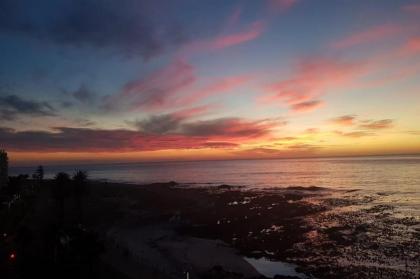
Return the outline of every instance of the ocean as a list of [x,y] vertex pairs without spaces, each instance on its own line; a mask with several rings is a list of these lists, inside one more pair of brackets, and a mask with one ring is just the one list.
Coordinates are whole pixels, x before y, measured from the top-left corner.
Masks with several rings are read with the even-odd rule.
[[[91,179],[107,180],[113,182],[138,183],[149,183],[175,181],[179,183],[195,186],[208,186],[225,184],[253,188],[263,188],[300,186],[305,187],[312,186],[323,187],[338,190],[359,190],[361,194],[380,194],[385,197],[384,201],[393,205],[408,207],[418,213],[420,209],[420,156],[371,156],[363,157],[292,159],[244,160],[204,161],[157,162],[141,163],[96,164],[45,166],[46,177],[52,178],[55,173],[62,171],[71,173],[78,169],[87,170]],[[10,169],[11,174],[32,173],[35,167],[15,167]]]
[[[371,271],[376,275],[382,274],[382,270],[392,278],[418,278],[418,237],[420,230],[420,156],[377,156],[369,157],[307,159],[245,160],[171,162],[45,166],[46,176],[50,178],[60,171],[71,173],[78,169],[87,170],[90,178],[115,182],[146,184],[156,182],[177,181],[181,186],[214,187],[224,184],[243,187],[234,189],[228,203],[217,195],[218,191],[209,191],[224,211],[217,211],[218,207],[212,207],[211,214],[219,213],[216,219],[207,223],[211,232],[219,231],[224,241],[234,246],[238,238],[251,246],[253,250],[263,254],[263,258],[244,257],[258,272],[268,277],[278,274],[308,278],[295,269],[304,262],[317,264],[305,264],[307,270],[327,270],[331,265],[344,274],[348,270],[369,276]],[[273,202],[273,193],[289,193],[290,200],[282,200],[295,216],[279,223],[277,218],[285,213],[284,208],[277,209],[280,203]],[[141,254],[143,250],[135,250],[144,238],[140,231],[119,232],[118,237],[126,238],[134,252]],[[283,251],[273,247],[290,238],[291,233],[306,231],[303,240],[294,244],[293,249]],[[34,167],[11,168],[11,174],[33,173]],[[284,262],[272,255],[289,252],[293,257]],[[320,209],[309,214],[299,213],[299,208]],[[245,189],[268,189],[267,191],[241,192]],[[261,230],[260,213],[266,223]],[[171,196],[175,202],[182,200],[179,196]],[[219,230],[220,220],[224,221],[223,230]],[[281,201],[285,196],[280,195],[275,198]],[[290,188],[284,191],[275,188]],[[294,195],[303,199],[293,199]],[[199,216],[205,215],[203,211]],[[247,204],[252,200],[252,205]]]

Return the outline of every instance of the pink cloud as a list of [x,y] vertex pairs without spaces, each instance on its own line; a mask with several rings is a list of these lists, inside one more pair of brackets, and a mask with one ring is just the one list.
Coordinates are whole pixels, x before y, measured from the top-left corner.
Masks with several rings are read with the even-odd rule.
[[382,24],[384,25],[375,26],[367,29],[363,31],[353,33],[333,43],[332,46],[335,48],[346,48],[351,47],[357,45],[369,43],[385,39],[390,37],[396,34],[401,31],[401,27],[397,25],[393,24]]
[[207,105],[202,105],[204,106],[199,106],[191,108],[181,110],[174,113],[173,114],[182,119],[200,116],[209,112],[210,108],[213,108],[213,106]]
[[321,107],[322,106],[324,105],[324,102],[317,100],[312,100],[314,101],[309,101],[293,104],[291,107],[293,111],[298,112],[309,112]]
[[412,55],[419,54],[420,52],[420,37],[416,37],[409,39],[402,47],[400,51],[401,54],[406,55]]
[[345,62],[335,59],[316,58],[318,59],[312,59],[304,60],[299,63],[295,73],[288,79],[272,84],[266,88],[267,95],[262,98],[265,102],[281,101],[285,103],[295,111],[309,111],[320,107],[323,103],[317,99],[330,90],[339,89],[354,83],[363,70],[363,64]]
[[297,4],[298,0],[268,0],[268,5],[270,9],[273,9],[277,11],[283,11],[287,10],[291,8],[295,5]]
[[223,49],[227,48],[248,42],[257,39],[263,33],[264,29],[264,24],[260,21],[256,21],[249,25],[245,30],[235,33],[224,35],[220,35],[214,38],[205,40],[201,40],[193,42],[189,44],[183,49],[182,53],[186,54],[204,51],[211,51]]
[[200,89],[194,90],[194,93],[187,96],[176,101],[177,104],[186,105],[193,104],[197,102],[207,98],[221,93],[226,92],[243,85],[251,79],[250,77],[246,76],[232,76],[234,77],[229,77],[217,80]]
[[189,88],[196,80],[195,68],[190,64],[183,60],[176,60],[162,69],[158,70],[147,76],[128,82],[120,92],[109,97],[105,101],[105,107],[112,110],[115,109],[130,110],[147,109],[151,109],[166,105],[170,98],[176,93],[182,90]]
[[195,106],[197,102],[203,101],[207,98],[232,90],[243,85],[251,79],[248,75],[227,77],[212,81],[206,85],[199,85],[200,79],[196,74],[196,70],[194,66],[182,59],[178,59],[164,67],[146,76],[127,82],[121,90],[121,91],[104,99],[104,107],[111,111],[134,111],[139,110],[154,111],[158,109],[173,109],[177,107]]
[[[420,54],[420,37],[412,36],[402,44],[396,47],[370,55],[365,58],[362,65],[364,69],[363,71],[367,78],[363,80],[363,85],[365,89],[368,89],[387,86],[396,82],[404,80],[417,78],[420,67],[416,56]],[[404,34],[407,36],[410,34]]]
[[211,42],[209,44],[209,48],[214,49],[218,49],[225,48],[236,45],[253,40],[259,37],[261,34],[263,30],[263,24],[260,22],[256,22],[251,25],[249,29],[242,32],[237,33],[218,37]]
[[227,20],[226,26],[225,29],[229,29],[236,25],[238,22],[242,13],[242,12],[241,8],[237,7],[229,17]]
[[409,4],[402,6],[402,8],[401,9],[406,12],[416,14],[420,14],[420,4]]

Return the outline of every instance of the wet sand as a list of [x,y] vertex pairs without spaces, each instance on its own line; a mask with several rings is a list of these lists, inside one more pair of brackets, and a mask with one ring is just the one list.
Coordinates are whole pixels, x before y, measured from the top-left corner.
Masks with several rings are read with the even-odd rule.
[[[293,187],[282,189],[277,188],[252,190],[226,185],[196,188],[170,183],[139,185],[96,182],[91,185],[91,194],[85,202],[85,220],[88,225],[104,235],[108,240],[108,248],[104,260],[128,277],[134,278],[146,270],[149,278],[186,278],[186,271],[193,278],[260,278],[259,266],[252,265],[248,259],[263,259],[297,265],[294,276],[326,278],[418,278],[420,266],[419,260],[420,234],[418,217],[399,216],[397,208],[375,203],[379,195],[361,195],[356,191],[334,191],[318,187]],[[115,260],[122,255],[126,260]],[[279,263],[279,275],[283,271]],[[264,275],[274,274],[272,270]]]

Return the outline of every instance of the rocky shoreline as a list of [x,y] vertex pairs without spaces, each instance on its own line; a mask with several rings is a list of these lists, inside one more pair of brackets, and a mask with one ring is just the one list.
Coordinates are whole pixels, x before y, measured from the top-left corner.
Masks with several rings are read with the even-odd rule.
[[405,211],[389,202],[392,194],[361,191],[356,189],[334,190],[320,187],[254,188],[226,185],[212,186],[182,185],[174,182],[143,185],[90,181],[87,186],[86,193],[81,199],[68,198],[60,204],[54,196],[55,181],[46,180],[40,185],[34,185],[35,181],[26,180],[25,189],[15,203],[1,210],[3,232],[2,247],[10,249],[16,259],[2,261],[12,278],[28,278],[35,274],[44,274],[44,278],[73,278],[82,274],[98,275],[102,278],[201,278],[206,279],[255,278],[420,278],[420,218],[415,211]]
[[[218,273],[217,278],[256,278],[264,275],[243,258],[260,259],[282,263],[297,264],[296,273],[300,278],[316,277],[321,278],[415,278],[419,277],[419,220],[415,218],[396,218],[389,206],[373,205],[374,196],[358,196],[356,191],[333,191],[318,187],[298,187],[252,190],[228,185],[195,188],[173,183],[165,183],[149,185],[133,185],[99,182],[92,184],[93,193],[87,202],[92,226],[108,232],[108,236],[125,245],[132,255],[141,262],[159,267],[157,273],[161,273],[168,278],[183,278],[186,272],[197,278],[207,278],[206,274]],[[102,211],[103,219],[96,218],[95,208]],[[274,273],[272,266],[265,275]],[[287,276],[279,268],[279,276]]]

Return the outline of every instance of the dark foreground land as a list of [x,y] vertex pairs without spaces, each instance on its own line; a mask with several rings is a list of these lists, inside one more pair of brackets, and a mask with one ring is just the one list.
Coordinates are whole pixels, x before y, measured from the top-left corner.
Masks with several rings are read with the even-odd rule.
[[[2,247],[1,278],[136,278],[269,278],[278,272],[277,278],[419,278],[420,270],[420,224],[418,219],[397,215],[394,207],[375,203],[376,195],[364,196],[355,191],[341,192],[316,187],[300,188],[247,190],[243,188],[224,185],[206,188],[193,188],[173,183],[145,185],[134,185],[99,182],[90,182],[89,193],[79,202],[68,199],[61,204],[51,197],[52,181],[46,181],[10,207],[1,208],[1,228],[4,233]],[[263,264],[268,261],[279,261],[279,267],[285,262],[293,265],[294,271],[269,268]]]

